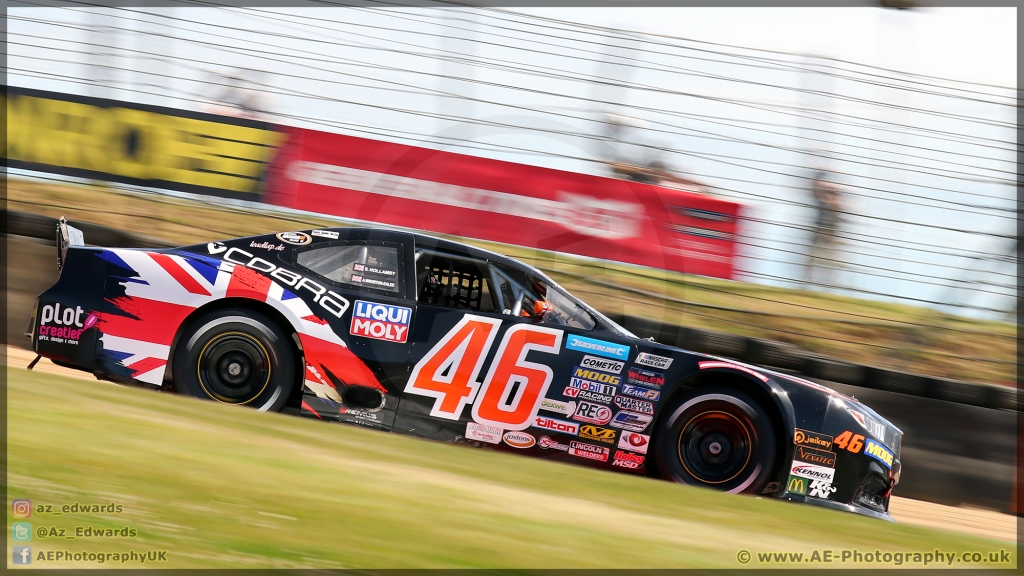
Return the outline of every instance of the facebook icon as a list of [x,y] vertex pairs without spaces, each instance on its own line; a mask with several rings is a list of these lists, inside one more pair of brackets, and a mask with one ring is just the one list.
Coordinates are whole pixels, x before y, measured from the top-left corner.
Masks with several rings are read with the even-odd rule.
[[31,547],[27,546],[18,546],[12,548],[12,563],[18,565],[24,565],[31,564],[32,559],[31,556]]

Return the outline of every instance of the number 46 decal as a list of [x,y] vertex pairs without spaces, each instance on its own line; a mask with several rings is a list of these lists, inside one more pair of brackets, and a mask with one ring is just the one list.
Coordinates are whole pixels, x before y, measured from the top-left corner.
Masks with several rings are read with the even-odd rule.
[[509,430],[522,430],[530,426],[537,414],[541,400],[546,396],[553,374],[548,366],[526,361],[527,353],[532,350],[558,355],[564,332],[560,330],[524,324],[515,325],[508,329],[499,345],[494,359],[482,384],[477,381],[480,370],[501,324],[501,320],[467,314],[415,365],[404,392],[431,397],[436,399],[429,415],[458,421],[466,404],[473,403],[472,416],[476,422]]

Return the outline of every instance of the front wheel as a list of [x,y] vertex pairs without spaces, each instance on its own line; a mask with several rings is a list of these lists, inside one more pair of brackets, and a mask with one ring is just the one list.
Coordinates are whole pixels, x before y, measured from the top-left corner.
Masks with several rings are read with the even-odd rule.
[[282,330],[273,322],[258,312],[242,309],[226,309],[212,312],[198,319],[182,334],[175,354],[173,371],[176,385],[180,393],[226,404],[250,406],[262,411],[278,411],[284,406],[294,386],[295,376],[293,353]]
[[674,403],[658,426],[655,455],[659,470],[666,479],[685,484],[701,486],[731,493],[760,493],[767,484],[776,456],[776,443],[768,415],[756,402],[742,392],[722,387],[713,387],[695,390]]

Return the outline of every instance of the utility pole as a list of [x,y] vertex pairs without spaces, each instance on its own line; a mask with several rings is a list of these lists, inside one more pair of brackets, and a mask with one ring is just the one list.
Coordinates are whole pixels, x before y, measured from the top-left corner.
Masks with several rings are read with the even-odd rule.
[[86,41],[93,45],[85,57],[83,76],[86,80],[88,93],[93,96],[104,98],[117,98],[118,75],[116,70],[120,35],[118,30],[109,24],[116,18],[116,8],[97,7],[86,11]]
[[601,139],[595,139],[593,154],[595,159],[606,162],[620,162],[638,165],[642,160],[635,151],[627,151],[624,142],[631,127],[635,122],[621,116],[621,105],[625,99],[627,84],[632,74],[633,68],[632,61],[641,52],[642,42],[638,37],[627,34],[619,36],[608,36],[593,78],[591,89],[591,97],[594,101],[595,115],[599,122]]
[[452,140],[471,141],[477,136],[477,126],[472,122],[477,112],[475,104],[472,100],[474,92],[475,63],[472,61],[476,51],[476,40],[478,23],[476,14],[472,9],[442,8],[443,22],[450,26],[439,26],[442,37],[440,57],[440,75],[438,81],[438,91],[456,96],[438,95],[438,134]]

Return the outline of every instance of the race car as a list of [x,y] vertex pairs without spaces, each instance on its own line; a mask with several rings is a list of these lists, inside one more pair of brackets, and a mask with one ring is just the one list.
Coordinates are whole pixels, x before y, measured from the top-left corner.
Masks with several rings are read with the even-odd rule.
[[733,493],[759,494],[892,520],[887,510],[891,492],[899,479],[901,431],[865,405],[818,383],[742,363],[642,340],[566,291],[542,271],[497,253],[422,234],[370,228],[326,228],[268,234],[167,249],[117,249],[85,246],[82,234],[62,220],[58,228],[58,282],[40,295],[27,331],[37,354],[63,366],[89,371],[96,377],[264,411],[290,410],[317,420],[345,423],[673,481]]

